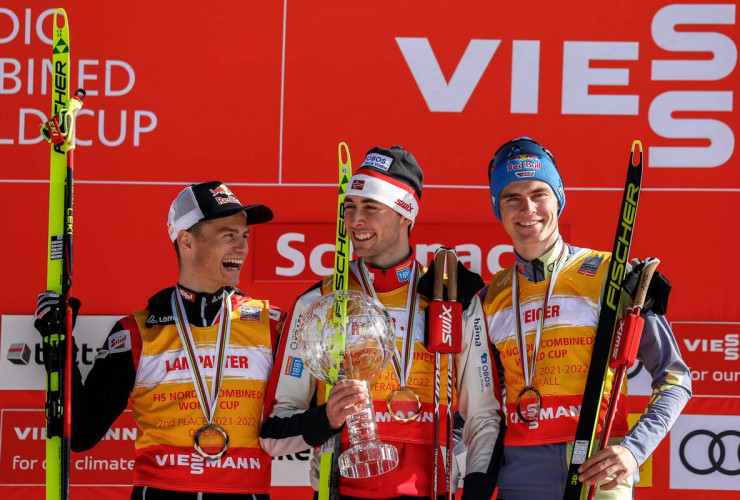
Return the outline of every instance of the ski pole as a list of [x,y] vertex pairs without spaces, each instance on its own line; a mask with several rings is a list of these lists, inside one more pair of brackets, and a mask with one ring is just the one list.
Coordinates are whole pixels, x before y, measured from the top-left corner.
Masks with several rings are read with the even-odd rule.
[[[462,305],[454,301],[457,295],[456,278],[457,257],[454,251],[446,248],[440,248],[435,252],[434,265],[434,285],[433,300],[429,305],[429,334],[428,351],[435,353],[434,421],[433,485],[432,498],[436,500],[438,492],[439,425],[440,375],[440,354],[447,354],[447,417],[445,465],[446,469],[446,497],[451,498],[452,434],[452,392],[454,369],[452,354],[461,352],[462,312]],[[448,272],[448,300],[444,301],[444,276],[445,266]]]
[[[434,391],[434,441],[433,464],[433,485],[431,499],[437,500],[438,490],[439,426],[440,383],[440,352],[435,350],[435,368]],[[446,252],[440,247],[435,253],[434,262],[434,280],[433,303],[437,303],[443,301],[444,289],[444,272]],[[432,329],[431,320],[433,317],[430,310],[430,338]],[[430,352],[432,343],[430,342]]]
[[[451,481],[453,454],[453,415],[452,411],[453,401],[454,359],[452,353],[448,351],[447,356],[447,425],[446,448],[446,476],[447,500],[452,500],[452,488]],[[448,299],[450,302],[457,303],[457,255],[454,249],[447,249],[447,268],[448,280],[447,284],[448,294]],[[455,343],[450,339],[452,351],[456,354],[461,352],[461,335],[456,335],[459,342]],[[458,318],[461,320],[462,309],[460,305]],[[461,325],[458,331],[461,332]]]
[[[612,388],[603,422],[603,428],[599,451],[605,449],[607,446],[619,399],[623,382],[627,369],[633,365],[636,359],[644,323],[641,313],[646,297],[649,285],[655,270],[660,262],[658,258],[647,258],[638,278],[638,286],[633,305],[627,310],[627,314],[619,320],[614,337],[609,367],[615,370]],[[597,485],[590,485],[588,500],[593,500]],[[633,260],[633,266],[637,261]]]

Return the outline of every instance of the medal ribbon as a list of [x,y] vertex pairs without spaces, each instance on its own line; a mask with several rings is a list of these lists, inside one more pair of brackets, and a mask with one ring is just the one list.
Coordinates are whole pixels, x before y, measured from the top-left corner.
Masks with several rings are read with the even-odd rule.
[[524,327],[518,282],[518,273],[516,264],[512,270],[512,301],[515,311],[515,320],[517,332],[516,340],[522,362],[522,368],[524,379],[525,387],[533,387],[532,385],[543,326],[548,303],[554,288],[559,273],[568,259],[568,252],[564,243],[562,243],[562,247],[555,264],[543,302],[533,344],[533,351],[532,360],[530,365],[526,347],[526,333]]
[[171,296],[171,306],[175,324],[188,359],[190,375],[204,415],[209,425],[213,423],[219,390],[223,379],[226,353],[230,336],[231,320],[231,293],[224,292],[222,299],[222,304],[219,314],[219,323],[216,347],[216,357],[214,365],[215,374],[212,379],[211,390],[209,394],[206,379],[198,364],[197,351],[180,293],[180,289],[177,285]]
[[[414,261],[408,286],[408,292],[406,304],[406,334],[403,340],[402,346],[403,356],[399,353],[394,337],[394,348],[392,360],[393,368],[397,375],[401,388],[405,387],[411,371],[411,365],[413,360],[414,344],[412,333],[415,317],[418,310],[419,298],[417,291],[420,274],[419,267],[416,261]],[[356,275],[365,293],[372,295],[374,299],[379,300],[373,286],[367,274],[368,272],[362,259],[360,259],[356,262],[351,264],[351,268]]]

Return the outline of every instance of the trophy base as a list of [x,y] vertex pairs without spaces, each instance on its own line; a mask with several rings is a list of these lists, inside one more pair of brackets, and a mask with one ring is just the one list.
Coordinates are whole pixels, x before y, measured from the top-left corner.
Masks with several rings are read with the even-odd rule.
[[377,444],[353,446],[340,455],[338,460],[341,476],[349,478],[368,478],[386,473],[394,469],[398,464],[398,453],[395,446],[385,443],[377,443]]

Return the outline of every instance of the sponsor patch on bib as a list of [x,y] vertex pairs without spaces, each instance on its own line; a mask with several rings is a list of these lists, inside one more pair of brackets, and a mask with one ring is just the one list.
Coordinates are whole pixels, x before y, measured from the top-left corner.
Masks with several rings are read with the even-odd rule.
[[585,258],[578,271],[579,274],[587,276],[595,276],[602,261],[602,257],[592,257]]
[[286,365],[285,374],[292,377],[301,378],[304,368],[304,364],[302,359],[297,357],[289,356],[287,360]]
[[398,281],[401,282],[409,281],[411,276],[411,260],[405,264],[397,268],[396,271]]
[[253,305],[245,305],[247,304],[241,306],[240,313],[240,320],[245,321],[260,321],[260,307]]
[[126,330],[122,330],[111,335],[108,340],[108,353],[125,352],[131,350],[131,342],[130,331]]

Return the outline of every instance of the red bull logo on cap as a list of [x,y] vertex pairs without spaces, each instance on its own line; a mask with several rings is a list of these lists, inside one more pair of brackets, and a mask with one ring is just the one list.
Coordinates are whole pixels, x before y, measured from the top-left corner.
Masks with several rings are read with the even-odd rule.
[[211,191],[214,196],[218,195],[227,196],[233,196],[233,194],[229,189],[228,187],[223,184],[221,184],[216,188],[212,190]]
[[241,204],[234,194],[230,191],[228,187],[221,183],[217,188],[210,190],[218,204],[221,205],[231,203]]

